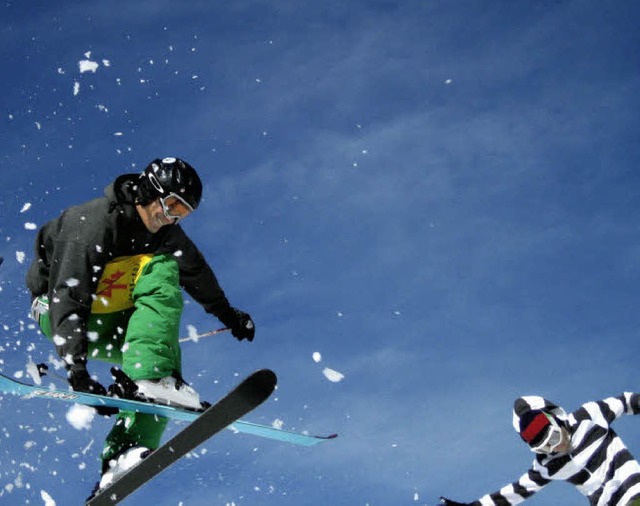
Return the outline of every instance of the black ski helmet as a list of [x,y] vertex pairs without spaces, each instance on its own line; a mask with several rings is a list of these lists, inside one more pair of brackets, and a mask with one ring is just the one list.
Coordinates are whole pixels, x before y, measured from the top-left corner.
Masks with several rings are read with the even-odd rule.
[[168,157],[161,159],[155,159],[149,164],[141,175],[138,191],[138,202],[145,205],[160,197],[173,193],[181,197],[194,209],[198,208],[202,195],[202,183],[195,169],[185,161],[175,157]]

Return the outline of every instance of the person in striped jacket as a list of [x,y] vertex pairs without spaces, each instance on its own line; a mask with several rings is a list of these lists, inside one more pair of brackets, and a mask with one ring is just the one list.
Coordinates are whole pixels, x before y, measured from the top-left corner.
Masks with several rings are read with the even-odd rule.
[[565,481],[574,485],[589,501],[591,506],[640,506],[640,466],[611,427],[613,421],[625,414],[640,414],[640,394],[626,392],[621,395],[598,401],[587,402],[569,415],[560,407],[540,396],[527,396],[518,398],[514,403],[513,426],[536,455],[531,468],[516,481],[471,503],[461,503],[442,497],[441,504],[445,506],[507,506],[521,503],[553,481]]

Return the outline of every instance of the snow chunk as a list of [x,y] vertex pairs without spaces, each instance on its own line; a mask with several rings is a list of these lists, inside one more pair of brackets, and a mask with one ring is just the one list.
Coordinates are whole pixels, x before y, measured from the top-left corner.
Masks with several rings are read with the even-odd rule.
[[91,424],[96,414],[96,410],[88,406],[78,404],[74,404],[68,411],[66,415],[67,420],[75,429],[80,430],[85,429],[87,430],[91,428]]
[[27,230],[35,230],[37,229],[37,225],[35,223],[27,222],[24,224],[24,228]]
[[55,370],[57,371],[64,368],[66,363],[57,356],[58,355],[54,356],[53,354],[49,354],[48,358],[48,362],[52,364],[53,365]]
[[56,506],[56,503],[52,498],[46,491],[42,490],[41,489],[40,494],[45,506]]
[[34,363],[30,356],[29,360],[26,365],[26,371],[36,385],[42,385],[42,380],[38,368],[37,364]]
[[341,373],[335,370],[326,367],[322,370],[324,375],[329,381],[334,382],[339,382],[343,380],[345,376]]
[[195,342],[197,343],[199,339],[198,335],[198,331],[196,327],[195,326],[191,324],[187,324],[187,328],[188,336],[186,340],[190,340]]
[[16,251],[16,261],[17,259],[18,263],[23,264],[25,260],[26,254],[25,256],[25,252],[20,251]]
[[99,64],[96,62],[89,60],[82,60],[78,62],[80,74],[81,73],[90,72],[94,73],[97,71]]
[[314,362],[318,363],[322,360],[322,356],[320,352],[314,352],[312,355]]
[[28,202],[24,204],[20,211],[20,213],[24,213],[25,212],[31,208],[31,203]]
[[63,337],[59,335],[55,335],[52,340],[56,346],[62,346],[66,344],[66,339]]

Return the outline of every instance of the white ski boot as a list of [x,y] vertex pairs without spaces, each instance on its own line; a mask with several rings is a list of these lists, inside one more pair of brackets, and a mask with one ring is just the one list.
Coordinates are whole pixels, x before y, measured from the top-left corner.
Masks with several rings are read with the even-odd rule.
[[100,481],[98,491],[103,490],[119,479],[123,475],[140,462],[151,453],[151,449],[144,447],[134,447],[127,450],[114,459],[109,462],[109,468],[102,476]]
[[182,407],[197,410],[202,410],[204,406],[201,402],[199,394],[185,382],[172,376],[167,376],[157,380],[138,380],[134,382],[138,388],[136,394],[151,402],[165,404],[178,407]]

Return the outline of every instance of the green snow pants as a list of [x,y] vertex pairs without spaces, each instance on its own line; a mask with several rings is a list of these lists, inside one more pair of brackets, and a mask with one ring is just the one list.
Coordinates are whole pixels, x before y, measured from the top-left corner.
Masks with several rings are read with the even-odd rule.
[[[107,264],[101,278],[87,325],[89,359],[97,359],[122,365],[122,370],[133,380],[162,378],[176,372],[181,374],[181,356],[178,333],[184,303],[179,282],[178,264],[173,255],[143,255],[119,258]],[[125,411],[118,415],[115,425],[107,437],[101,457],[103,462],[103,472],[107,469],[110,460],[130,447],[143,446],[152,449],[158,448],[168,420],[154,415]],[[43,333],[51,339],[52,335],[48,312],[40,312],[39,321]]]

